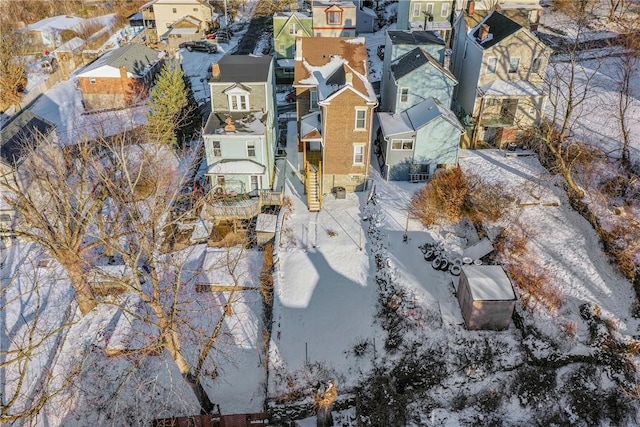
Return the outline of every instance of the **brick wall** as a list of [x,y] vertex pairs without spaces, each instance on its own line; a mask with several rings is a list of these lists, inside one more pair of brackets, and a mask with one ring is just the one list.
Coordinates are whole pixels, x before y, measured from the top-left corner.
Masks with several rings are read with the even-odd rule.
[[[330,106],[325,109],[324,126],[324,135],[325,149],[323,170],[325,175],[368,175],[371,147],[371,128],[373,116],[373,108],[365,106],[363,98],[348,89],[332,101]],[[356,107],[367,107],[366,130],[355,130],[356,116]],[[360,165],[354,165],[354,145],[364,145],[364,163]]]
[[119,108],[123,108],[130,104],[135,102],[148,96],[148,86],[142,79],[134,78],[130,78],[126,76],[126,70],[121,69],[120,77],[94,77],[95,84],[91,82],[92,79],[88,77],[78,77],[78,83],[79,87],[82,92],[85,109],[89,110]]

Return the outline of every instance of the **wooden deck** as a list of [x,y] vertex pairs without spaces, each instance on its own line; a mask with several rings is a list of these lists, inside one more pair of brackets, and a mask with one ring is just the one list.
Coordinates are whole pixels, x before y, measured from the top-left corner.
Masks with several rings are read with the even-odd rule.
[[207,211],[214,217],[216,221],[246,219],[250,219],[261,213],[262,207],[267,206],[282,206],[284,198],[283,192],[276,192],[267,190],[259,191],[259,196],[250,198],[224,201],[212,199],[208,202]]

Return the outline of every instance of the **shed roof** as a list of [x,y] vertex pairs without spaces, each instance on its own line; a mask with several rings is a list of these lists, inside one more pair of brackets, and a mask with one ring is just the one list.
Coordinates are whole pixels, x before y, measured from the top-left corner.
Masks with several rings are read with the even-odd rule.
[[441,105],[432,98],[429,98],[403,112],[408,118],[413,128],[417,130],[434,120],[440,117],[462,132],[463,128],[454,113],[449,109]]
[[512,285],[508,277],[500,265],[462,265],[462,273],[467,279],[473,300],[484,301],[512,301],[516,299]]
[[271,68],[272,56],[268,55],[263,56],[247,55],[225,55],[218,63],[220,70],[220,74],[211,78],[210,82],[243,82],[247,83],[264,82],[268,81]]
[[29,110],[25,110],[1,129],[0,134],[0,157],[11,166],[15,166],[21,160],[23,148],[25,143],[33,143],[36,136],[41,135],[46,136],[55,130],[55,124],[42,117],[36,115]]
[[277,219],[277,215],[269,214],[259,214],[257,217],[256,224],[255,228],[256,232],[265,232],[274,233],[276,230]]
[[445,41],[436,33],[432,31],[425,31],[393,30],[389,30],[387,33],[393,45],[394,44],[406,44],[415,45],[430,44],[445,45]]
[[104,66],[109,66],[116,68],[125,67],[128,73],[135,75],[141,76],[145,74],[145,70],[150,66],[158,61],[160,57],[160,52],[140,44],[136,43],[132,43],[110,51],[102,55],[80,72],[78,76],[86,77],[91,76],[93,71]]

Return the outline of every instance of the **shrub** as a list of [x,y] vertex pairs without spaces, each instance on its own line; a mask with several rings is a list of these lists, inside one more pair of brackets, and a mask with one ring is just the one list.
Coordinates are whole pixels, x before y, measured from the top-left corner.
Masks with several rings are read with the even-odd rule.
[[463,218],[467,217],[475,224],[479,224],[485,221],[495,221],[501,218],[510,200],[500,187],[485,182],[473,174],[464,174],[459,166],[451,169],[440,170],[427,185],[414,196],[411,202],[412,213],[424,224],[428,226],[435,224],[439,220],[450,222],[458,222]]
[[533,310],[539,303],[550,312],[555,313],[563,306],[563,298],[560,290],[552,283],[550,278],[546,272],[538,266],[531,264],[514,264],[506,265],[506,270],[514,284],[522,293],[523,304],[528,308]]

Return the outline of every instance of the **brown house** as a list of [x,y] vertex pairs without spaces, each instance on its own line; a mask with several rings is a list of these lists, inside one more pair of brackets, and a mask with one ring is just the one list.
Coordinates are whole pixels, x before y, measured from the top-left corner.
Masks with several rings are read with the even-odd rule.
[[510,280],[500,265],[463,265],[457,289],[457,296],[466,326],[471,330],[487,329],[492,330],[506,330],[509,326],[515,306],[516,297]]
[[373,110],[378,104],[375,93],[368,79],[366,42],[364,38],[313,38],[301,37],[296,40],[296,51],[294,80],[297,96],[297,112],[299,143],[299,167],[305,172],[305,185],[309,210],[320,211],[323,195],[337,190],[360,191],[364,189],[369,174]]
[[137,102],[147,97],[148,91],[161,67],[164,59],[164,54],[155,50],[139,44],[132,43],[125,46],[109,51],[94,61],[78,74],[78,85],[82,93],[84,106],[88,110],[93,110],[115,108],[124,108]]

